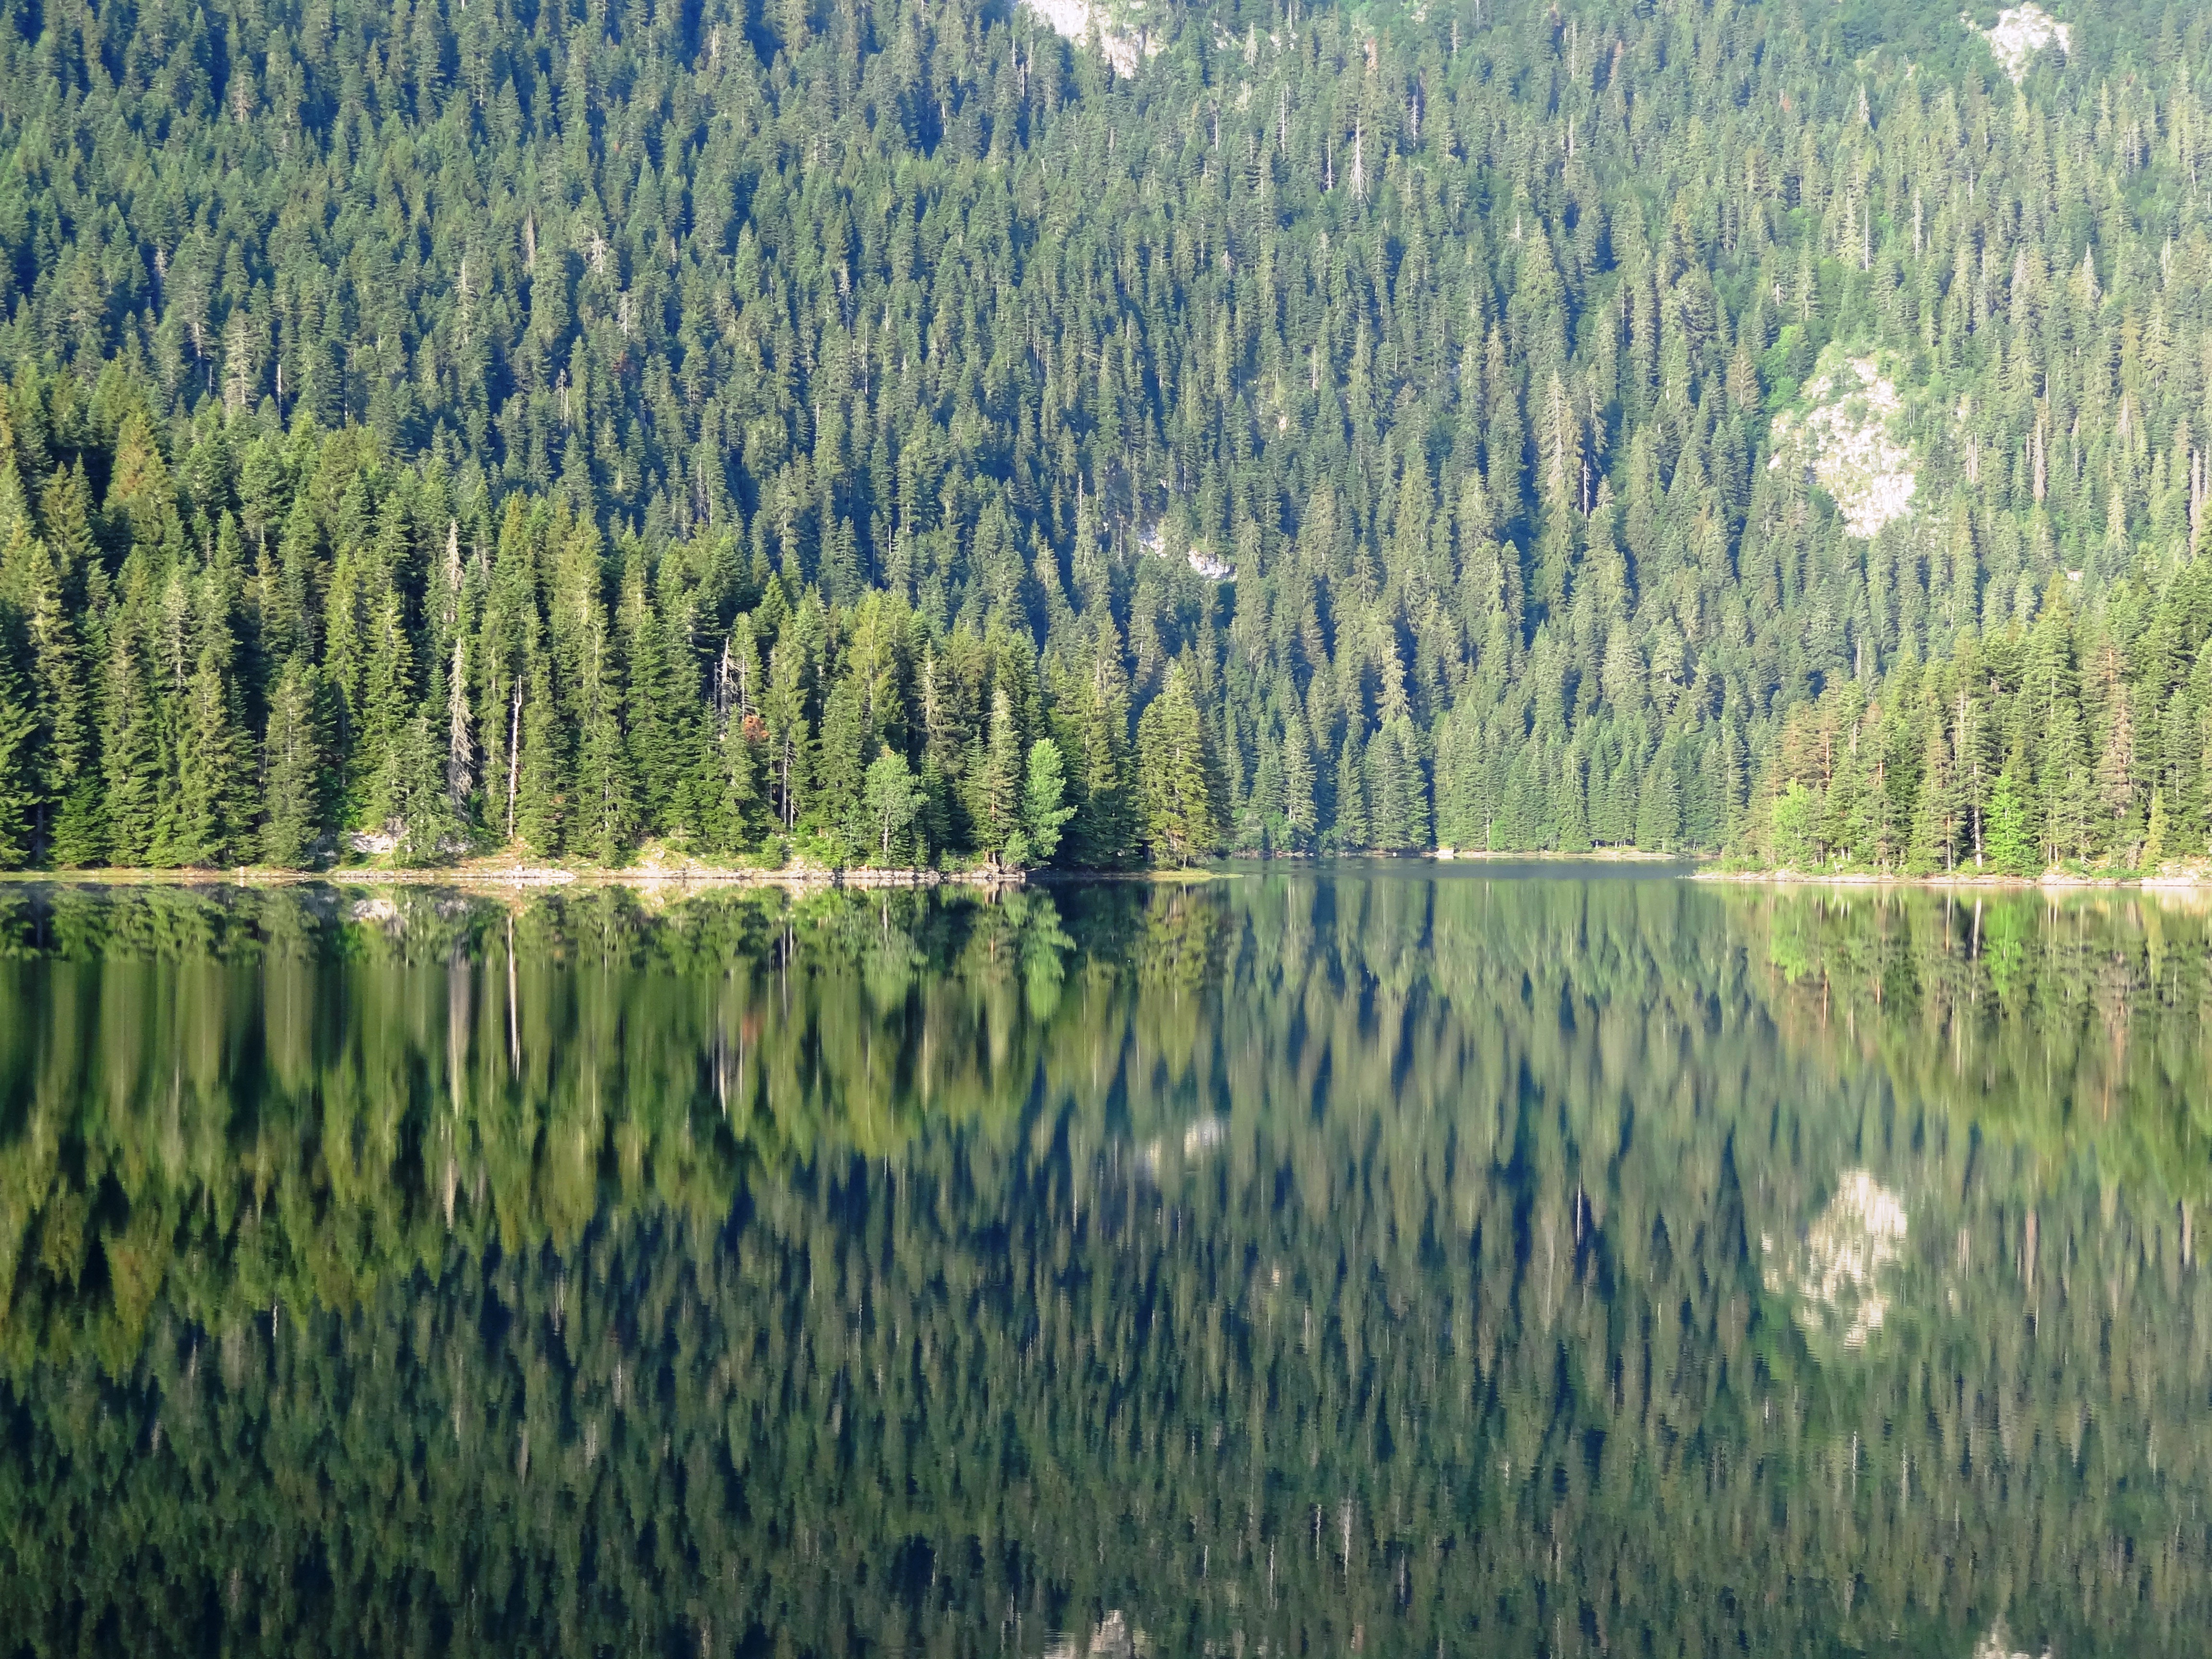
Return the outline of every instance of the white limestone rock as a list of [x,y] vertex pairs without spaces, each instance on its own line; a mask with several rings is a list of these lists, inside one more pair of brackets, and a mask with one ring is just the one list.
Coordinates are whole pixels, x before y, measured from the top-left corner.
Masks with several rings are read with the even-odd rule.
[[1913,456],[1902,434],[1904,401],[1895,384],[1875,357],[1851,358],[1831,346],[1802,391],[1803,412],[1784,410],[1773,422],[1769,470],[1796,465],[1837,502],[1850,537],[1870,539],[1889,523],[1910,515],[1917,485]]
[[1088,40],[1092,25],[1096,21],[1102,53],[1116,73],[1125,78],[1133,76],[1142,59],[1157,54],[1161,44],[1147,24],[1147,0],[1027,0],[1027,3],[1060,35],[1079,45]]
[[1989,29],[1980,28],[1964,13],[1960,19],[1969,29],[1983,37],[2014,86],[2023,83],[2031,58],[2045,47],[2055,45],[2063,53],[2070,52],[2070,25],[2057,21],[2031,0],[2002,11],[1996,24]]

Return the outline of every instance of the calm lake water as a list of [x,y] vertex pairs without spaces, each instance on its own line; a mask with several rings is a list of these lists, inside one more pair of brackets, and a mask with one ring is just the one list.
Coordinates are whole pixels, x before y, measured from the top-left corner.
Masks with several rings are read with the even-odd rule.
[[2212,1181],[2212,916],[2175,898],[1719,889],[1645,871],[1481,866],[1258,871],[1201,885],[1062,884],[1010,895],[585,892],[514,902],[441,892],[0,887],[0,1651],[876,1655],[2201,1654],[2212,1621],[2212,1278],[2198,1262]]

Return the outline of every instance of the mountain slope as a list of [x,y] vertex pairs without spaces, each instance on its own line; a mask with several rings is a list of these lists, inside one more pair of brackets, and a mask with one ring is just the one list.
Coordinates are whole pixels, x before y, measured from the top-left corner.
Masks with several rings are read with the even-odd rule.
[[[1057,855],[1094,863],[1205,849],[1720,844],[1742,823],[1789,709],[2039,611],[2053,578],[2079,569],[2082,605],[2163,587],[2192,553],[2205,489],[2204,114],[2185,71],[2207,61],[2206,22],[2187,7],[2103,8],[2010,78],[1984,39],[1937,4],[1164,10],[1127,75],[1030,10],[964,5],[395,7],[316,4],[17,9],[0,33],[0,355],[10,364],[7,704],[25,756],[0,833],[15,859],[195,860],[501,842],[610,856],[658,836],[722,854],[805,841],[831,856],[1028,853],[1042,836],[1027,785],[1044,737],[1074,812]],[[1914,479],[1911,510],[1866,538],[1775,444],[1828,346],[1892,366]],[[869,768],[895,755],[917,796],[904,828],[895,778],[868,804]]]

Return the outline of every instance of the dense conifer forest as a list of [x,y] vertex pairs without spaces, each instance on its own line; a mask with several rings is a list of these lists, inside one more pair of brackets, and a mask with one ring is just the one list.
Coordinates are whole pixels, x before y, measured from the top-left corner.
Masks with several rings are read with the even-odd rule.
[[[0,1492],[13,1522],[0,1568],[10,1652],[297,1651],[331,1635],[387,1650],[700,1653],[1044,1652],[1121,1613],[1155,1650],[1575,1653],[1970,1652],[1999,1616],[2027,1651],[2193,1653],[2212,1607],[2212,1523],[2201,1510],[2211,1285],[2197,1261],[2212,1098],[2212,957],[2201,911],[2124,898],[1771,896],[1677,883],[1315,882],[1298,875],[1165,890],[1126,884],[980,897],[724,893],[651,908],[617,891],[506,907],[417,889],[345,902],[318,890],[0,891]],[[1856,1164],[1903,1194],[1911,1220],[1880,1332],[1850,1351],[1760,1270]]]
[[[1545,0],[1352,8],[1251,0],[1155,8],[1118,58],[996,0],[18,0],[0,19],[0,863],[54,866],[440,860],[475,850],[620,861],[653,844],[709,860],[1117,865],[1241,852],[1721,847],[1798,864],[2136,866],[2205,853],[2212,825],[2206,507],[2212,470],[2212,19],[2179,0],[2060,8],[2069,37],[2008,64],[1948,0]],[[1869,517],[1801,448],[1842,365],[1879,373],[1895,510]]]

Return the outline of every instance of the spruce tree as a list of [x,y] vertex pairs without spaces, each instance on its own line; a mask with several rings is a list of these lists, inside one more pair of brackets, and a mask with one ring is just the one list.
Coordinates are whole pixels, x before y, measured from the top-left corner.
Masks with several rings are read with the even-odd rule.
[[460,828],[454,814],[447,776],[441,725],[434,726],[430,708],[425,706],[401,729],[393,744],[390,763],[392,781],[389,809],[395,862],[419,866],[437,863],[453,850]]
[[868,765],[866,779],[864,806],[866,825],[872,833],[878,862],[888,866],[893,861],[894,850],[913,822],[921,804],[921,793],[905,756],[887,748]]
[[252,807],[246,793],[252,774],[248,744],[236,724],[236,715],[217,649],[211,644],[203,649],[185,698],[177,740],[177,787],[163,804],[155,857],[158,862],[216,867],[231,862],[234,853],[252,844]]
[[549,670],[542,665],[526,673],[523,679],[522,738],[516,784],[515,835],[527,852],[539,857],[557,857],[564,848],[571,812],[568,747],[553,697],[540,689]]
[[1146,708],[1138,726],[1138,769],[1142,802],[1144,836],[1154,862],[1185,866],[1212,853],[1220,836],[1211,790],[1212,767],[1206,752],[1204,726],[1193,696],[1187,669],[1179,660],[1170,670],[1162,690]]
[[1062,759],[1057,742],[1049,738],[1040,738],[1030,746],[1026,764],[1021,811],[1023,844],[1019,862],[1050,863],[1060,848],[1063,829],[1074,810],[1064,804],[1065,785]]
[[325,830],[329,794],[325,732],[316,670],[302,651],[287,660],[270,693],[262,764],[262,817],[259,854],[264,862],[283,868],[302,868],[313,862]]
[[1649,850],[1674,850],[1679,846],[1681,834],[1681,788],[1672,738],[1660,744],[1644,776],[1638,798],[1635,836],[1636,846]]
[[858,846],[868,841],[863,805],[867,765],[865,696],[861,689],[848,675],[834,685],[824,702],[816,755],[817,811],[819,830],[846,835]]
[[31,860],[34,852],[38,800],[31,763],[40,726],[30,681],[20,663],[19,620],[8,603],[0,600],[0,868],[18,868]]
[[1336,850],[1343,854],[1365,851],[1372,845],[1363,747],[1356,730],[1347,727],[1339,757],[1335,785],[1334,816]]
[[1010,690],[1002,682],[993,690],[988,739],[973,774],[975,781],[970,811],[978,831],[980,845],[987,851],[1020,861],[1014,840],[1022,834],[1024,773],[1021,738]]
[[[0,522],[0,578],[21,609],[21,631],[28,661],[28,679],[40,723],[27,775],[38,793],[34,856],[59,868],[97,863],[100,851],[100,787],[94,765],[94,734],[76,622],[70,614],[59,572],[46,544],[32,534],[28,520],[19,504]],[[21,488],[14,483],[12,460],[0,460],[0,506],[12,499],[20,504]]]
[[126,615],[111,624],[101,716],[100,748],[108,853],[113,863],[125,866],[147,865],[154,856],[161,808],[169,787],[158,727],[159,713],[140,634],[133,618]]
[[1558,850],[1569,854],[1584,854],[1592,850],[1586,805],[1586,796],[1582,757],[1571,746],[1563,756],[1561,775],[1557,796],[1560,805]]
[[2167,826],[2163,790],[2153,790],[2146,833],[2136,858],[2136,865],[2145,874],[2154,875],[2160,870],[2165,856]]
[[1319,824],[1316,798],[1316,775],[1310,743],[1304,720],[1294,707],[1285,719],[1282,746],[1283,813],[1289,849],[1300,852],[1310,851]]
[[586,714],[577,745],[574,766],[575,802],[568,833],[589,856],[607,864],[620,862],[635,843],[637,824],[634,783],[618,720],[613,709],[602,706]]
[[1115,660],[1101,649],[1083,673],[1076,696],[1073,753],[1077,810],[1067,830],[1066,860],[1083,868],[1113,869],[1125,866],[1136,858],[1139,835],[1127,740],[1127,694]]
[[1998,774],[1990,802],[1984,851],[1990,867],[2000,873],[2019,876],[2033,875],[2045,866],[2023,793],[2008,769]]

